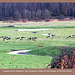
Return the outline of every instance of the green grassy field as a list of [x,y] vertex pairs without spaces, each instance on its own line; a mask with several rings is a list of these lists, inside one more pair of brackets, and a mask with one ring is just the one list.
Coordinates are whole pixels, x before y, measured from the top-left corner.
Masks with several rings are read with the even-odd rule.
[[[31,69],[41,69],[46,68],[46,66],[50,63],[53,58],[54,57],[55,57],[61,53],[60,48],[65,46],[69,47],[72,46],[70,47],[75,47],[75,38],[70,39],[72,38],[64,39],[68,36],[75,34],[75,21],[63,21],[59,22],[55,22],[51,23],[47,22],[43,22],[27,23],[19,23],[15,24],[11,23],[12,24],[6,23],[1,23],[0,25],[0,37],[3,36],[8,36],[13,38],[14,39],[9,40],[8,39],[8,43],[5,43],[2,39],[1,37],[0,39],[0,69],[28,69],[26,68]],[[28,55],[17,55],[5,54],[12,51],[11,50],[11,49],[20,50],[28,50],[32,49],[33,50],[28,52],[27,51]],[[21,29],[26,29],[24,28],[30,29],[45,28],[51,28],[50,30],[42,31],[37,31],[37,33],[35,33],[35,34],[29,31],[27,32],[14,31],[14,30]],[[53,35],[54,35],[56,36],[52,39],[50,38],[46,39],[45,40],[46,36],[41,34],[46,34],[49,33]],[[33,40],[29,41],[26,39],[29,37],[37,37],[37,40],[35,41],[31,41]],[[26,37],[25,39],[21,40],[17,40],[15,39],[16,37],[20,37],[21,36]],[[6,26],[11,25],[11,24],[17,27],[1,27],[2,26]],[[44,46],[42,47],[37,47],[39,46]]]

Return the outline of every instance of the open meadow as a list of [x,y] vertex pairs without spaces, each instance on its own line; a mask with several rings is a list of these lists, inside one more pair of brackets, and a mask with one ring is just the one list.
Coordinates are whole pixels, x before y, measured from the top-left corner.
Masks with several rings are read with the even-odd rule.
[[[75,38],[67,38],[67,39],[65,38],[71,35],[75,35],[75,21],[59,21],[57,22],[41,22],[25,23],[4,23],[0,22],[0,37],[4,36],[11,37],[11,39],[6,43],[4,42],[2,38],[0,38],[0,69],[42,69],[46,68],[48,64],[50,64],[52,59],[58,55],[61,54],[61,50],[59,50],[63,47],[75,47]],[[27,53],[23,55],[19,54],[18,55],[12,54],[7,54],[8,52],[12,52],[12,50],[32,50],[27,52],[25,52]],[[31,31],[18,31],[18,29],[49,29],[47,30]],[[50,37],[46,39],[46,35],[42,35],[44,34],[48,34],[49,32],[52,35],[54,35],[54,38],[50,38]],[[30,40],[26,40],[30,37],[37,37],[36,41]],[[17,37],[25,37],[24,39],[20,40],[18,39],[16,40]],[[16,26],[14,27],[6,27],[4,26],[8,26],[11,25]],[[35,32],[37,33],[34,33]]]

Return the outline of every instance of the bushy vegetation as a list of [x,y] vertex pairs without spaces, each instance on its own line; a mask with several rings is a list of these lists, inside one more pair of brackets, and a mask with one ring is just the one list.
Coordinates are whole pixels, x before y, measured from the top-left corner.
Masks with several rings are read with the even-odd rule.
[[74,69],[75,67],[75,46],[74,48],[72,47],[73,48],[69,47],[71,48],[67,47],[63,47],[62,46],[60,55],[55,58],[52,60],[51,64],[48,65],[47,68],[52,68],[65,69]]

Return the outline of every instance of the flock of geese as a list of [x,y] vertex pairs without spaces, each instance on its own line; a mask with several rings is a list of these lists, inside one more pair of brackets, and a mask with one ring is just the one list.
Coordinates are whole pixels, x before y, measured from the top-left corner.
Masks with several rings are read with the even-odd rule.
[[[8,40],[13,39],[13,38],[5,36],[4,36],[0,37],[0,39],[1,37],[6,44],[8,41]],[[29,37],[27,40],[31,41],[30,40],[36,41],[37,37]],[[26,37],[18,37],[14,39],[18,40],[16,39],[22,40]]]
[[[0,37],[1,38],[3,38],[3,42],[4,40],[6,44],[8,42],[8,40],[13,39],[13,38],[5,36],[4,36]],[[26,40],[28,40],[31,41],[29,40],[36,41],[37,37],[30,37]],[[50,37],[50,38],[54,38],[54,35],[48,34],[46,37],[46,39]],[[18,40],[16,39],[22,40],[26,37],[18,37],[14,39]],[[71,35],[71,36],[66,37],[66,39],[75,37],[75,35]]]

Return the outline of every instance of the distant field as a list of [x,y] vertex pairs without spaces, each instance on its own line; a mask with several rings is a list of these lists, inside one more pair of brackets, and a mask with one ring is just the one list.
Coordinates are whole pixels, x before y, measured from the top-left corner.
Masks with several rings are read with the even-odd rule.
[[[75,21],[62,21],[58,22],[50,22],[52,23],[47,22],[43,22],[27,23],[9,23],[11,24],[7,23],[0,23],[0,37],[3,36],[8,36],[13,38],[14,39],[9,40],[8,39],[8,43],[5,43],[2,39],[1,37],[0,40],[0,61],[1,59],[0,64],[0,68],[11,69],[9,68],[13,69],[11,68],[20,69],[27,69],[25,68],[32,69],[41,69],[46,68],[46,66],[50,63],[51,63],[52,58],[60,54],[61,53],[60,48],[65,46],[69,47],[72,46],[70,47],[75,47],[75,38],[70,39],[72,38],[65,39],[67,36],[75,34]],[[16,56],[9,54],[11,55],[5,54],[12,51],[11,50],[11,49],[22,50],[28,50],[32,49],[32,51],[26,53],[30,54],[28,55],[14,55]],[[24,29],[26,28],[31,28],[29,29],[38,28],[51,28],[50,30],[42,31],[37,31],[37,33],[33,33],[29,31],[28,32],[16,31],[14,30],[20,29]],[[53,35],[54,35],[56,36],[52,39],[50,38],[46,39],[45,40],[46,36],[41,34],[46,34],[49,33]],[[29,37],[37,37],[37,40],[35,41],[31,41],[33,40],[29,41],[26,39]],[[21,36],[25,37],[25,39],[21,40],[17,40],[15,39],[16,37],[20,37]],[[1,27],[4,26],[9,26],[7,25],[13,25],[17,27]],[[38,47],[41,46],[43,47]]]
[[12,26],[19,27],[41,27],[45,26],[43,27],[56,26],[75,26],[75,21],[59,21],[55,22],[37,22],[25,23],[21,22],[15,23],[4,23],[0,22],[0,27],[5,26],[14,25]]

